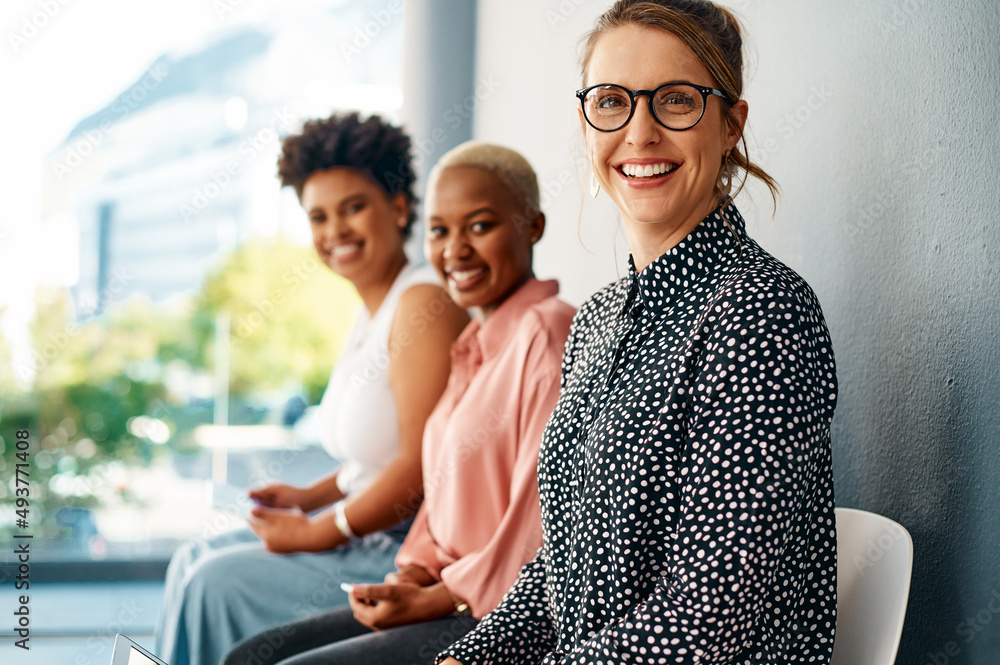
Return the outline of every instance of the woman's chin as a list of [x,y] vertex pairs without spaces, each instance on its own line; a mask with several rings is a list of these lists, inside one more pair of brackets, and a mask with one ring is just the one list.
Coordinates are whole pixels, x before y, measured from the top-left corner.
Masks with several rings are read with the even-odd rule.
[[714,198],[696,206],[688,205],[673,205],[668,201],[636,201],[625,207],[627,219],[639,227],[651,227],[660,226],[673,229],[699,223],[719,205]]
[[653,227],[661,225],[669,225],[676,216],[671,211],[660,208],[650,209],[646,207],[639,206],[630,208],[628,212],[627,220],[638,226],[647,227]]
[[449,295],[453,302],[462,309],[471,310],[479,309],[483,306],[485,299],[481,297],[477,297],[477,294],[471,293],[465,293],[449,289]]
[[449,289],[449,294],[454,303],[464,309],[475,312],[477,316],[494,311],[503,301],[505,297],[497,297],[496,293],[491,289],[476,289],[475,291],[459,292]]
[[369,273],[371,273],[370,266],[362,261],[351,261],[347,262],[337,261],[331,261],[328,265],[333,273],[339,277],[347,280],[356,286],[360,283],[368,281],[366,277],[370,280]]

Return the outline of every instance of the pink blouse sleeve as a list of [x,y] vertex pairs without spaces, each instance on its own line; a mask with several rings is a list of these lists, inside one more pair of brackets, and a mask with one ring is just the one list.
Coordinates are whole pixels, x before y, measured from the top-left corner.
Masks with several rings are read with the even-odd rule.
[[439,563],[435,552],[433,539],[430,534],[427,522],[426,502],[420,508],[395,558],[395,565],[398,571],[409,565],[414,564],[423,568],[436,578],[439,578]]
[[533,559],[542,542],[541,520],[537,480],[537,464],[540,442],[545,427],[558,398],[560,386],[559,370],[551,371],[551,363],[546,367],[548,374],[525,377],[526,391],[522,396],[516,457],[512,472],[509,504],[494,535],[482,550],[463,557],[443,569],[441,575],[450,591],[467,602],[476,618],[481,618],[495,608],[516,579],[522,566]]

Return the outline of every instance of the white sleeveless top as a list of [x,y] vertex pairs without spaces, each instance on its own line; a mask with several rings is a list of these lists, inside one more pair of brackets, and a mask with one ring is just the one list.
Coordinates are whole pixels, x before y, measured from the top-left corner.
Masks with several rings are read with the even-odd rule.
[[399,431],[395,398],[389,384],[389,364],[391,356],[387,344],[400,296],[411,286],[418,284],[441,284],[436,273],[427,265],[416,267],[408,263],[400,272],[374,316],[362,306],[351,333],[334,367],[319,409],[321,440],[326,452],[343,463],[336,480],[339,488],[346,496],[361,491],[399,455]]

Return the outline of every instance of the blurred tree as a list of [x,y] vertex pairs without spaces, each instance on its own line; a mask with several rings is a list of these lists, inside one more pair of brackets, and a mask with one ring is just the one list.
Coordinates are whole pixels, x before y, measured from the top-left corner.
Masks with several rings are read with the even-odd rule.
[[[110,306],[103,315],[79,321],[65,290],[40,288],[36,294],[36,312],[30,328],[33,351],[29,360],[13,369],[9,346],[0,335],[0,389],[4,390],[0,412],[2,457],[0,471],[9,479],[16,462],[13,433],[26,428],[32,436],[32,523],[35,536],[49,544],[75,545],[81,532],[96,534],[85,508],[132,500],[121,472],[129,466],[148,466],[157,451],[191,445],[191,429],[211,418],[209,410],[193,406],[191,384],[213,372],[216,315],[223,311],[231,316],[230,394],[244,399],[269,390],[304,391],[308,403],[317,403],[359,303],[352,288],[322,265],[311,250],[282,239],[250,241],[229,254],[207,275],[200,292],[187,301],[154,304],[138,295]],[[15,500],[10,486],[0,484],[0,503],[7,509]],[[171,389],[170,372],[191,380]],[[11,370],[33,387],[19,391]],[[8,541],[12,525],[0,525],[0,541]]]
[[[108,482],[111,468],[132,463],[147,463],[152,459],[153,441],[148,432],[135,427],[135,418],[156,412],[164,426],[155,435],[157,444],[169,439],[171,405],[165,400],[167,392],[157,376],[142,376],[134,368],[157,363],[160,348],[182,347],[183,328],[171,323],[172,316],[137,298],[109,310],[108,315],[83,322],[75,322],[69,297],[66,291],[40,288],[36,294],[36,313],[30,327],[33,348],[28,375],[33,372],[33,390],[11,394],[0,415],[5,437],[21,429],[31,432],[31,522],[36,537],[53,544],[71,535],[55,519],[60,510],[90,507],[111,499],[129,500],[125,486],[117,487]],[[4,465],[9,471],[15,461],[13,440],[4,442]],[[0,495],[5,505],[15,500],[8,486]]]
[[301,384],[309,403],[316,403],[326,384],[334,361],[350,329],[359,301],[349,282],[336,276],[317,259],[314,250],[279,239],[255,239],[244,244],[228,255],[219,267],[208,274],[195,304],[194,325],[201,355],[196,364],[207,369],[214,366],[214,336],[216,315],[225,311],[231,318],[230,391],[236,395],[248,395],[255,391],[287,387],[290,381]]
[[14,372],[14,361],[11,347],[3,331],[2,325],[5,313],[5,308],[0,308],[0,417],[2,417],[2,405],[4,400],[9,399],[19,391],[18,381]]

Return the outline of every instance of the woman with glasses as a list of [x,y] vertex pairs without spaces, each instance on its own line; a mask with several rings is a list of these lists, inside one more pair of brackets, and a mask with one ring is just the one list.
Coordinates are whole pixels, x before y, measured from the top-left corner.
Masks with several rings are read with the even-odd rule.
[[448,664],[719,663],[830,663],[835,625],[836,562],[830,430],[838,390],[831,343],[818,301],[806,283],[747,236],[730,187],[740,173],[758,177],[774,192],[774,182],[748,159],[743,135],[748,109],[743,94],[740,27],[730,12],[706,0],[622,0],[601,16],[585,44],[580,116],[595,182],[618,206],[631,252],[629,275],[597,293],[577,313],[565,352],[561,395],[540,445],[539,479],[544,545],[494,612],[439,658]]
[[415,219],[410,139],[404,132],[378,118],[346,114],[307,122],[301,133],[284,139],[278,169],[282,184],[293,187],[309,218],[315,250],[323,264],[353,285],[363,303],[352,331],[335,366],[320,406],[323,445],[342,464],[337,471],[306,488],[273,483],[249,493],[259,505],[253,509],[252,528],[184,544],[170,561],[157,635],[157,651],[172,665],[215,665],[239,640],[293,618],[348,604],[343,581],[379,582],[390,571],[422,492],[421,445],[425,422],[447,383],[450,345],[468,322],[467,313],[450,299],[432,269],[409,264],[403,246]]
[[526,160],[514,151],[493,144],[469,142],[444,155],[431,174],[428,189],[425,253],[457,304],[473,309],[475,317],[452,348],[453,364],[447,388],[426,427],[424,446],[425,501],[396,559],[398,571],[388,576],[385,584],[354,586],[350,607],[280,626],[241,643],[225,660],[225,665],[267,664],[298,665],[355,663],[369,665],[431,662],[437,652],[466,633],[501,600],[524,563],[532,559],[542,541],[538,501],[537,464],[539,440],[559,393],[561,357],[574,310],[557,298],[558,284],[533,278],[532,249],[544,231],[536,175]]

